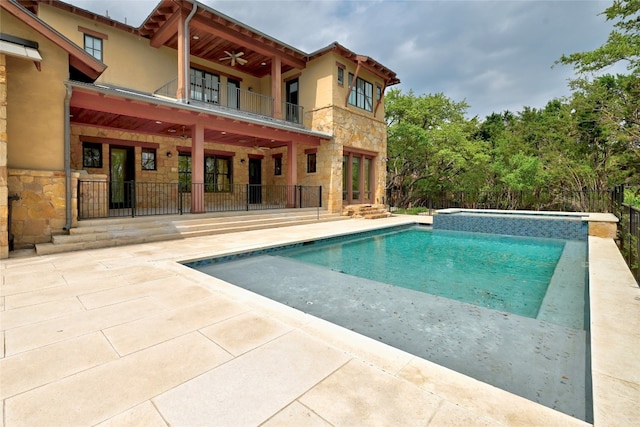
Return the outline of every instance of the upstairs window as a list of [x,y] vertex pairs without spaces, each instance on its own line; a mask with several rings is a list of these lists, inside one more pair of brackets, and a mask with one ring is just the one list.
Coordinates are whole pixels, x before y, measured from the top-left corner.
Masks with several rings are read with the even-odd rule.
[[339,86],[343,86],[344,84],[344,69],[340,67],[338,67],[337,72],[337,82]]
[[[369,82],[358,77],[354,84],[348,100],[349,104],[353,105],[364,110],[372,112],[373,110],[373,85]],[[349,72],[349,86],[351,87],[353,81],[354,75]]]
[[219,102],[220,82],[220,78],[218,75],[194,68],[190,68],[190,75],[191,100],[200,101],[209,103],[218,104]]
[[98,60],[103,61],[103,39],[88,34],[84,34],[84,50]]

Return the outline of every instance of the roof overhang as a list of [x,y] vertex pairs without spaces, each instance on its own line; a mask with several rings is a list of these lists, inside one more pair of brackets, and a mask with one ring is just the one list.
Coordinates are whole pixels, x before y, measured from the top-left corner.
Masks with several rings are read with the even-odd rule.
[[326,47],[314,52],[309,55],[309,60],[312,60],[316,58],[332,52],[336,53],[346,59],[350,60],[366,69],[375,75],[383,79],[387,87],[401,83],[396,74],[396,73],[375,60],[367,56],[357,54],[351,51],[337,42],[334,42]]
[[38,50],[38,43],[36,42],[16,37],[2,33],[0,33],[0,53],[10,56],[26,59],[36,62],[40,62],[42,58]]
[[37,17],[14,0],[4,0],[0,2],[1,8],[18,19],[69,54],[69,64],[93,80],[97,79],[107,67],[88,53]]

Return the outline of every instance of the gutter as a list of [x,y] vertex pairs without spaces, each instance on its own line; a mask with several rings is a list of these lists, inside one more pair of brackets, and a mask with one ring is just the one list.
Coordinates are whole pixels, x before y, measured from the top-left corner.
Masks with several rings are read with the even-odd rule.
[[72,93],[72,88],[69,83],[65,83],[66,91],[64,101],[64,162],[66,181],[65,179],[66,191],[65,203],[66,213],[66,221],[63,230],[68,231],[72,225],[72,191],[70,149],[70,100]]
[[185,89],[184,98],[183,102],[188,104],[190,99],[190,47],[189,28],[189,24],[196,12],[198,7],[196,1],[190,0],[188,1],[192,3],[193,7],[191,11],[187,17],[185,21],[184,28],[184,44],[185,42],[184,50],[185,54],[184,63]]

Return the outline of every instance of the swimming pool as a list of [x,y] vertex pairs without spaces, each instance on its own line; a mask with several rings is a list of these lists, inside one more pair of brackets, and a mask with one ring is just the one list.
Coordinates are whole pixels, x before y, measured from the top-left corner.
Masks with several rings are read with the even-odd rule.
[[[536,252],[560,252],[556,262],[548,260],[541,262],[546,272],[552,271],[534,315],[522,315],[502,308],[415,290],[349,274],[345,269],[354,264],[366,272],[400,266],[398,260],[388,263],[345,263],[333,269],[296,259],[292,248],[266,250],[249,257],[242,254],[226,258],[227,262],[216,260],[201,261],[191,265],[206,273],[429,360],[584,420],[590,421],[590,393],[587,331],[585,329],[586,261],[586,242],[560,241],[511,239],[500,237],[506,247],[520,243],[547,248]],[[461,268],[461,264],[472,256],[480,260],[483,268],[488,264],[489,255],[482,255],[481,247],[495,237],[470,233],[455,233],[412,228],[407,230],[394,230],[386,235],[358,236],[353,240],[298,243],[303,258],[315,253],[317,248],[330,247],[338,243],[340,248],[320,257],[346,260],[345,247],[367,241],[372,246],[356,249],[368,260],[376,252],[387,255],[399,252],[425,254],[424,247],[396,249],[389,239],[402,239],[415,231],[442,245],[441,237],[460,238],[459,248],[473,248],[470,253],[444,263],[452,264],[449,271]],[[476,277],[472,269],[466,276]],[[409,269],[399,267],[403,275]],[[433,269],[433,263],[422,263]],[[402,275],[396,271],[391,276]]]

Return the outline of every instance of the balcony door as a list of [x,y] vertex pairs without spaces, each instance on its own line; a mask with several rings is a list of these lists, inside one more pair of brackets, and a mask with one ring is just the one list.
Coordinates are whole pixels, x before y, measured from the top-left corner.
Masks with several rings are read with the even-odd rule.
[[292,122],[296,123],[300,123],[299,111],[298,107],[299,103],[299,82],[297,78],[286,81],[286,107],[285,116],[286,120]]
[[238,109],[240,108],[240,95],[239,91],[240,87],[240,82],[234,79],[228,78],[227,83],[227,105],[229,108]]

